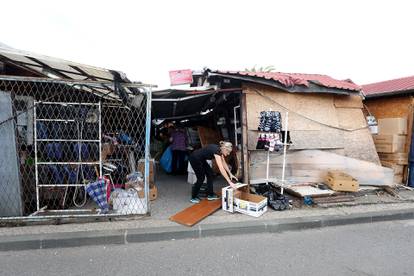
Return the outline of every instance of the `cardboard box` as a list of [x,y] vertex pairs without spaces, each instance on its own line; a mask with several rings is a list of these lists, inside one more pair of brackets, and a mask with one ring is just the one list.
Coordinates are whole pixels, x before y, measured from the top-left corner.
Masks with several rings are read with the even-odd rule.
[[405,166],[403,165],[396,164],[389,161],[382,161],[381,159],[381,162],[382,166],[387,167],[393,169],[395,175],[403,175],[404,173]]
[[378,133],[381,134],[395,134],[406,135],[407,133],[407,119],[405,118],[386,118],[382,119],[378,119]]
[[377,134],[379,135],[374,135],[372,136],[375,144],[405,144],[407,136],[403,135],[389,134]]
[[394,183],[400,184],[403,183],[403,175],[395,175],[394,178]]
[[[158,193],[157,187],[155,185],[152,187],[150,187],[149,194],[149,200],[152,201],[156,199],[157,199]],[[140,198],[144,198],[145,197],[145,193],[144,189],[140,189],[138,192],[138,194]]]
[[238,212],[255,217],[259,217],[267,211],[267,198],[259,195],[251,194],[248,190],[247,184],[238,184],[236,190],[229,186],[222,189],[222,209],[231,213]]
[[[155,184],[155,171],[154,173],[155,168],[154,159],[150,159],[150,163],[149,180],[150,187],[154,186]],[[140,159],[138,162],[138,170],[145,178],[145,159]]]
[[325,182],[332,190],[337,191],[357,192],[359,189],[359,185],[358,181],[351,176],[343,172],[339,171],[329,171],[326,177]]
[[408,153],[378,153],[379,157],[381,161],[389,161],[395,164],[402,165],[407,165],[408,163]]
[[405,145],[406,141],[406,137],[405,135],[387,134],[382,134],[378,135],[373,135],[373,139],[376,147],[377,152],[386,153],[404,152]]
[[376,150],[379,153],[390,153],[403,152],[404,150],[405,143],[395,144],[396,143],[392,143],[388,144],[375,144]]

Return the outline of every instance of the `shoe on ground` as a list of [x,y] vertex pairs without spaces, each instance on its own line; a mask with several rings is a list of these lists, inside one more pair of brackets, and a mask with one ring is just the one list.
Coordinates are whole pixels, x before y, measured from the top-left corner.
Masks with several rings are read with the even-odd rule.
[[196,197],[198,198],[191,198],[190,201],[192,203],[196,203],[194,204],[200,203],[200,198]]
[[209,201],[217,200],[220,198],[215,194],[211,195],[208,195],[207,198]]

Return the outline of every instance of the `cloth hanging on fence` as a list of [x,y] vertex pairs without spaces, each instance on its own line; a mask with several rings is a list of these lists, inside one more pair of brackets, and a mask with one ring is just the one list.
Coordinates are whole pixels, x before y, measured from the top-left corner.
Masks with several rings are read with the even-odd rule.
[[102,212],[103,213],[107,213],[109,210],[109,206],[107,200],[106,189],[106,185],[105,180],[101,179],[101,180],[87,184],[85,189],[94,202],[98,205]]
[[259,131],[268,132],[281,132],[282,128],[282,120],[280,112],[276,111],[261,111],[260,114],[260,119],[258,129]]

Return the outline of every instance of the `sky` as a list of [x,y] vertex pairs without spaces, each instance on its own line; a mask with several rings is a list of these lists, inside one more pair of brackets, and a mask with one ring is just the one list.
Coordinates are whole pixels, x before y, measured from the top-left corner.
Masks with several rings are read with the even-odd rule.
[[0,42],[19,49],[87,64],[125,72],[130,80],[156,84],[163,88],[169,85],[168,71],[183,69],[200,70],[205,67],[223,70],[242,70],[253,67],[270,66],[281,72],[326,74],[338,79],[351,78],[357,85],[414,75],[414,54],[413,17],[414,4],[407,0],[379,1],[291,0],[209,1],[164,0],[136,1],[73,0],[69,1],[29,0],[2,0],[1,15]]

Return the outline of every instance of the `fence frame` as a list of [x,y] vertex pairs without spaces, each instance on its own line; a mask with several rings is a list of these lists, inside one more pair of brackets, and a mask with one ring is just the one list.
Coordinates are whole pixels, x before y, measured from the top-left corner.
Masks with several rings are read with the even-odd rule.
[[[0,76],[0,82],[4,81],[27,82],[53,84],[65,84],[69,85],[73,88],[80,85],[98,85],[104,87],[110,87],[118,85],[129,89],[134,88],[138,89],[140,94],[144,95],[146,108],[145,111],[145,151],[144,156],[145,160],[144,179],[144,190],[147,212],[146,214],[133,214],[125,215],[114,213],[103,213],[75,214],[80,211],[85,212],[90,210],[86,209],[47,210],[51,214],[47,215],[41,214],[46,210],[40,207],[37,197],[37,211],[31,214],[24,216],[0,216],[0,222],[25,221],[40,221],[52,219],[61,219],[104,218],[129,217],[145,216],[146,215],[150,216],[151,212],[149,196],[150,156],[151,119],[151,112],[152,90],[157,86],[150,84],[146,84],[138,82],[124,83],[107,82],[101,81],[79,80],[68,80],[32,77],[10,76]],[[0,125],[10,120],[12,120],[32,109],[36,110],[35,106],[39,104],[35,98],[35,103],[22,112],[15,114],[10,118],[1,122]],[[99,149],[100,171],[100,176],[102,176],[102,148]],[[102,142],[101,137],[101,121],[99,127],[99,135],[100,139],[99,146]],[[37,137],[36,128],[34,125],[34,137]],[[99,106],[100,113],[102,106],[100,101]],[[14,93],[11,91],[2,91],[8,93]],[[18,163],[21,157],[17,156]],[[124,108],[121,104],[119,108]],[[16,146],[18,143],[16,136]],[[37,177],[37,168],[36,170],[36,179]],[[21,171],[18,176],[21,177]],[[12,106],[14,102],[12,98]],[[38,189],[36,183],[36,190]],[[69,214],[62,214],[64,212]]]

